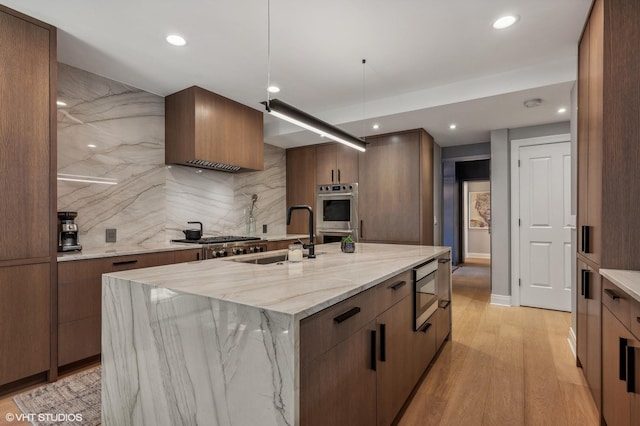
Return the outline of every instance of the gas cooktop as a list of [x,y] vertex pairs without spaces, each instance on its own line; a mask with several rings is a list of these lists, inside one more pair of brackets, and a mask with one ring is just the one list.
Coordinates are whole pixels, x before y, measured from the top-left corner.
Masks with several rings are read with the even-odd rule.
[[190,243],[195,244],[217,244],[233,242],[251,241],[262,240],[258,237],[234,236],[219,236],[217,237],[204,237],[198,240],[180,239],[175,239],[170,242]]

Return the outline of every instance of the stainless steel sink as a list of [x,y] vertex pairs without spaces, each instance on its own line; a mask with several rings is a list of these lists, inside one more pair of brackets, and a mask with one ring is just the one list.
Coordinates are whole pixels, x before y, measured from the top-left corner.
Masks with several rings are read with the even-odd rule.
[[287,254],[280,254],[272,256],[256,258],[252,259],[231,259],[236,262],[254,264],[258,264],[262,265],[275,263],[279,262],[283,262],[287,260]]

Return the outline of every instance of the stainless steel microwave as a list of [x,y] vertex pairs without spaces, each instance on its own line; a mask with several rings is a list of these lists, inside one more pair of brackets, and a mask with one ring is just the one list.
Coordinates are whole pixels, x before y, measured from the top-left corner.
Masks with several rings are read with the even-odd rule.
[[358,213],[358,183],[347,183],[349,184],[321,185],[317,187],[317,204],[316,233],[320,243],[325,243],[339,241],[345,236],[350,236],[354,241],[358,241],[358,228],[359,224]]

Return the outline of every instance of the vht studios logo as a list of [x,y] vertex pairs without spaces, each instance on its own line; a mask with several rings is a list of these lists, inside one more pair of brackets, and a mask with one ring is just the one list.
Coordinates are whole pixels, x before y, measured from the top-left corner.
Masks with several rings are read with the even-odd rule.
[[83,419],[82,414],[78,413],[77,414],[73,413],[69,414],[65,413],[41,413],[37,414],[31,413],[20,413],[16,414],[12,413],[7,413],[5,416],[5,420],[9,422],[17,421],[40,422],[82,422]]

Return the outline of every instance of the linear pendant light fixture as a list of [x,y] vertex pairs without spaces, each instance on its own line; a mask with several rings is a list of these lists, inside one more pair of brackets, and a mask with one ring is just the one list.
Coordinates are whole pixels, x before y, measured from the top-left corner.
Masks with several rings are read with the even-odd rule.
[[[366,142],[359,138],[350,134],[345,131],[315,117],[295,107],[277,99],[270,99],[270,93],[267,89],[267,101],[261,102],[265,107],[267,112],[274,116],[310,131],[363,152],[366,150]],[[270,12],[270,0],[267,1],[268,8],[267,12],[268,20],[268,35],[267,88],[271,87],[270,80],[270,51],[271,47]]]
[[332,125],[314,117],[284,102],[277,99],[262,102],[266,107],[266,111],[272,115],[308,130],[363,152],[366,150],[366,143],[362,140]]

